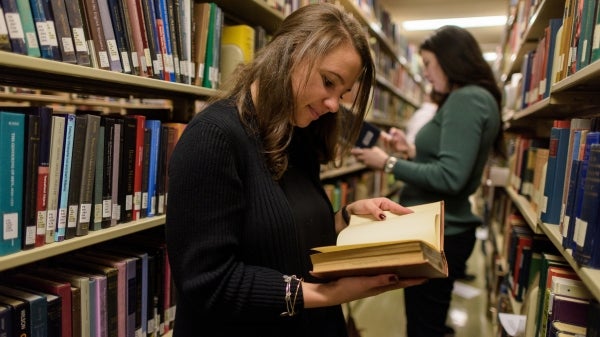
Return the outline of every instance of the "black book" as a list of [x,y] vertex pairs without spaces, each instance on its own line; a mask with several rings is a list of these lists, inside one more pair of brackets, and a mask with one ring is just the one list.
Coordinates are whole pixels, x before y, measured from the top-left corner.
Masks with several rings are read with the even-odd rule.
[[3,295],[24,301],[29,308],[30,318],[29,323],[31,334],[27,336],[37,337],[47,336],[47,315],[48,315],[46,298],[37,294],[12,287],[0,285],[0,291]]
[[49,0],[50,8],[54,22],[59,48],[63,62],[75,64],[77,60],[73,42],[69,20],[67,12],[65,0]]
[[80,200],[81,188],[79,188],[82,184],[82,176],[87,125],[88,119],[83,115],[76,115],[71,162],[71,169],[69,177],[69,187],[67,225],[65,239],[69,239],[75,237],[77,233],[77,224],[79,216]]
[[120,160],[119,189],[118,194],[120,209],[120,222],[123,223],[128,222],[133,220],[133,213],[134,209],[133,205],[134,191],[135,159],[136,161],[136,138],[137,122],[135,118],[131,117],[125,117],[123,120],[122,144]]
[[19,299],[4,295],[0,294],[0,304],[1,304],[9,308],[11,313],[10,320],[10,325],[12,326],[13,336],[31,336],[31,322],[30,324],[31,316],[30,309],[28,305],[25,301]]
[[87,119],[84,138],[83,155],[81,169],[81,184],[76,186],[80,186],[79,201],[79,216],[77,217],[76,232],[77,236],[87,235],[89,231],[90,222],[93,211],[93,191],[95,172],[96,151],[100,129],[100,117],[93,114],[85,114],[80,117]]
[[9,337],[14,335],[13,332],[13,308],[8,305],[0,304],[0,336],[5,336]]
[[102,120],[104,127],[103,171],[102,184],[102,219],[101,228],[107,228],[111,226],[112,212],[112,198],[113,162],[115,119],[111,117],[103,117]]

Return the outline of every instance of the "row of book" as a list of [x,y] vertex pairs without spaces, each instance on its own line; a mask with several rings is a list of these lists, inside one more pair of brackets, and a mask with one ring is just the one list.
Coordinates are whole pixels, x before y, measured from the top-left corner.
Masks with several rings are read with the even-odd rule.
[[54,0],[1,0],[0,7],[0,49],[26,55],[124,73],[201,86],[216,89],[220,80],[220,45],[224,16],[223,12],[215,3],[197,3],[191,0],[174,1],[170,0],[84,0],[76,1]]
[[[545,234],[535,234],[517,208],[513,206],[511,198],[504,192],[503,197],[499,197],[495,205],[494,218],[501,225],[502,237],[501,260],[505,262],[499,267],[501,271],[497,287],[499,303],[499,312],[525,316],[524,330],[520,335],[527,337],[548,337],[577,335],[582,336],[600,336],[600,323],[597,318],[600,313],[600,305],[587,287]],[[521,303],[520,310],[513,306],[515,302]],[[503,303],[503,296],[514,299]]]
[[55,115],[50,107],[0,107],[0,210],[4,218],[4,234],[0,243],[0,256],[88,234],[90,230],[99,230],[132,221],[165,213],[168,184],[166,172],[168,159],[173,148],[186,125],[182,123],[165,123],[160,120],[147,118],[143,114],[129,115],[101,115],[88,111]]
[[176,302],[165,243],[160,238],[163,233],[139,233],[110,242],[97,245],[4,273],[0,282],[0,335],[8,337],[25,336],[55,337],[112,336],[139,337],[144,336],[160,336],[171,330],[175,314]]
[[521,66],[522,81],[520,91],[520,99],[515,107],[518,111],[549,96],[551,85],[579,71],[600,58],[600,46],[592,42],[600,37],[595,35],[595,28],[600,21],[600,2],[596,0],[565,0],[563,16],[549,19],[542,35],[533,49],[524,55],[524,60]]
[[600,218],[598,213],[600,181],[600,124],[598,118],[574,118],[563,120],[554,120],[548,139],[523,134],[515,137],[512,143],[512,157],[510,161],[511,179],[511,187],[528,199],[540,223],[557,226],[561,235],[563,248],[582,266],[596,269],[600,268]]

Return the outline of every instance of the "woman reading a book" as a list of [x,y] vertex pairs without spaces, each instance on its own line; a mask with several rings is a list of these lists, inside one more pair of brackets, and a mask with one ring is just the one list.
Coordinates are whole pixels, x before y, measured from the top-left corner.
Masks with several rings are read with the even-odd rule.
[[[407,333],[409,337],[440,337],[453,330],[445,325],[455,279],[464,275],[467,261],[476,242],[475,229],[483,223],[481,218],[473,214],[469,198],[480,186],[483,171],[491,153],[496,152],[503,156],[504,151],[501,128],[501,94],[491,69],[483,57],[479,46],[471,34],[463,28],[448,25],[437,30],[420,45],[420,53],[424,66],[424,75],[431,84],[439,107],[433,118],[417,133],[414,144],[414,157],[409,160],[397,155],[391,156],[379,147],[351,150],[357,159],[372,168],[380,169],[393,174],[396,179],[406,182],[399,199],[403,205],[410,206],[444,199],[445,210],[444,249],[449,269],[449,278],[429,280],[423,284],[405,289],[405,302],[407,321]],[[402,148],[401,144],[392,144],[392,147]]]
[[[348,153],[358,134],[368,103],[374,76],[374,65],[363,29],[352,17],[333,5],[321,4],[302,7],[287,17],[268,45],[258,52],[254,61],[238,70],[229,87],[189,123],[174,150],[169,165],[169,191],[166,224],[166,236],[173,278],[177,289],[177,310],[174,329],[174,337],[205,336],[347,336],[346,327],[340,304],[422,282],[422,280],[400,280],[394,275],[342,278],[332,282],[311,277],[310,248],[335,244],[337,233],[347,225],[350,214],[369,214],[380,220],[385,219],[384,210],[404,215],[412,211],[384,197],[355,201],[335,214],[319,179],[320,164],[335,160],[340,153]],[[342,97],[353,94],[348,112],[338,112]]]

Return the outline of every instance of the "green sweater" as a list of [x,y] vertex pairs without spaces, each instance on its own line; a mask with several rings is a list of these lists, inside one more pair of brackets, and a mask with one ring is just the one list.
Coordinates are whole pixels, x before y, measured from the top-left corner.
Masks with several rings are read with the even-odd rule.
[[412,161],[398,160],[393,169],[395,179],[405,181],[405,186],[401,194],[400,201],[403,205],[408,206],[439,200],[445,200],[445,235],[457,234],[481,224],[481,218],[473,214],[469,198],[477,189],[481,183],[482,173],[493,145],[495,138],[501,127],[501,120],[496,102],[491,94],[482,87],[472,85],[463,87],[452,92],[433,118],[418,133],[415,138],[416,156]]

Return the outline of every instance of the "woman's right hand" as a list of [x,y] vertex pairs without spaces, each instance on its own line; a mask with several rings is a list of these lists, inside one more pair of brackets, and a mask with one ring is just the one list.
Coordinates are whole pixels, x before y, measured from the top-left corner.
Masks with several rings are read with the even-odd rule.
[[385,292],[417,285],[427,281],[423,278],[405,279],[399,279],[395,274],[381,274],[383,275],[369,276],[347,277],[326,283],[303,283],[304,307],[309,308],[321,307],[337,305],[348,302],[377,295]]

